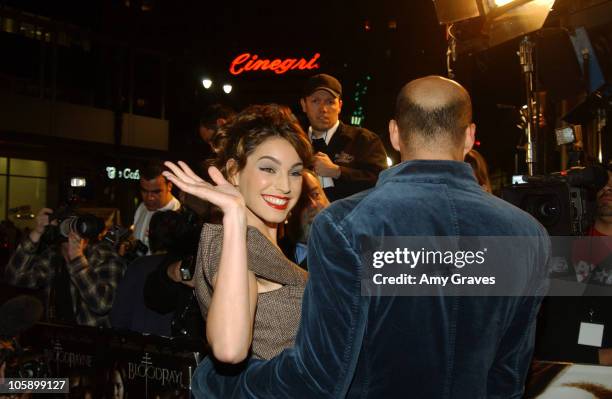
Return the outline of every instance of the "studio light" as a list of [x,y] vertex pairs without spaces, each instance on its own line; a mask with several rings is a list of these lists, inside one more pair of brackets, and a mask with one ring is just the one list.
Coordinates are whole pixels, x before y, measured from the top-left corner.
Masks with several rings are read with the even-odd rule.
[[[495,8],[491,9],[487,15],[484,29],[489,35],[489,46],[494,46],[515,38],[541,29],[547,17],[551,10],[555,0],[534,0],[530,1],[520,0],[515,0],[504,5],[500,5]],[[500,0],[494,2],[496,3]]]
[[556,0],[433,0],[435,5],[439,22],[447,26],[448,49],[446,53],[448,76],[452,79],[454,75],[452,65],[461,54],[467,54],[485,50],[515,38],[523,36],[518,52],[525,88],[525,93],[527,101],[525,133],[526,137],[526,160],[529,175],[533,175],[536,170],[537,151],[535,137],[537,138],[539,113],[534,82],[535,65],[533,56],[535,43],[528,34],[541,29]]
[[520,36],[536,31],[542,27],[555,1],[551,0],[434,0],[437,15],[440,23],[453,26],[449,34],[457,40],[457,52],[459,53],[483,50]]
[[232,90],[232,85],[230,84],[224,84],[223,86],[223,90],[226,94],[230,94]]
[[208,78],[205,78],[202,80],[202,84],[205,89],[210,89],[212,85],[212,80]]

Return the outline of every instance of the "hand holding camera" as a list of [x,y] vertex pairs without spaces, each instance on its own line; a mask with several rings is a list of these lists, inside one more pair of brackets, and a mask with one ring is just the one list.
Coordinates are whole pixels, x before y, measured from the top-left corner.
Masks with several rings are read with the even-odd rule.
[[35,244],[41,242],[43,246],[56,245],[62,244],[64,257],[68,262],[78,257],[83,255],[84,249],[89,241],[93,240],[97,240],[100,234],[104,229],[104,222],[95,216],[90,214],[81,214],[69,207],[60,207],[55,210],[48,208],[42,208],[38,213],[36,217],[36,225],[30,234],[30,240]]
[[53,214],[53,210],[49,208],[43,208],[36,214],[36,226],[31,232],[29,237],[32,242],[37,243],[40,239],[44,232],[46,228],[50,223],[49,215]]
[[66,261],[69,262],[73,261],[75,259],[84,255],[84,250],[86,246],[86,240],[82,238],[76,233],[74,231],[70,231],[68,238],[68,242],[66,250],[64,254]]
[[170,279],[175,282],[184,284],[191,288],[195,288],[195,283],[193,280],[192,271],[190,268],[193,263],[193,257],[189,257],[186,259],[177,261],[172,263],[168,265],[167,270],[167,274]]

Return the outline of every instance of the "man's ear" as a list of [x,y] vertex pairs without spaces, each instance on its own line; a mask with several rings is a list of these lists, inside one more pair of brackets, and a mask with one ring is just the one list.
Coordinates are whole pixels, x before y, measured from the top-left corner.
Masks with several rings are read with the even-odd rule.
[[339,103],[339,111],[341,111],[343,104],[342,98],[341,100],[340,98],[338,99]]
[[393,118],[389,122],[389,135],[392,146],[396,151],[400,152],[400,144],[401,140],[397,123]]
[[233,159],[229,159],[226,163],[227,179],[229,183],[235,186],[237,186],[239,177],[238,166],[237,162],[232,158]]
[[173,186],[172,182],[168,181],[167,182],[167,186],[169,193],[172,190]]
[[305,98],[301,98],[300,101],[301,108],[304,113],[306,113],[306,102]]
[[463,157],[472,149],[475,142],[476,125],[473,123],[471,123],[466,127],[465,134]]

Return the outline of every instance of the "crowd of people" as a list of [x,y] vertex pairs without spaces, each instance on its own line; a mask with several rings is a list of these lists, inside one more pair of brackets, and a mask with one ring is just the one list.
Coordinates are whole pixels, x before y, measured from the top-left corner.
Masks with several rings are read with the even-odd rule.
[[[104,240],[105,228],[84,231],[73,225],[67,230],[51,208],[43,208],[36,217],[36,227],[20,242],[4,270],[6,283],[43,291],[46,319],[82,325],[109,327],[165,336],[185,336],[207,342],[211,352],[194,373],[192,388],[196,397],[428,397],[468,398],[521,396],[534,349],[538,312],[547,287],[549,240],[546,230],[532,216],[493,195],[484,158],[473,147],[475,135],[470,96],[459,83],[434,75],[404,85],[397,97],[394,117],[389,124],[389,139],[403,162],[387,170],[385,149],[377,133],[341,122],[342,84],[334,77],[321,73],[307,80],[299,103],[309,122],[304,130],[289,108],[281,105],[252,105],[237,113],[219,104],[209,108],[200,122],[201,157],[177,162],[152,162],[144,168],[139,181],[142,200],[134,215],[133,236],[147,247],[145,253],[128,264],[117,249]],[[524,282],[524,295],[511,297],[364,295],[362,289],[364,239],[384,237],[482,236],[532,237],[529,247],[514,255],[515,277]],[[612,233],[612,170],[607,185],[598,192],[598,216],[591,235],[608,236]],[[608,327],[593,362],[612,365],[612,341],[609,315],[598,321]],[[600,277],[609,272],[610,248],[590,266],[589,273]],[[240,372],[226,373],[227,364],[240,366]],[[612,277],[601,283],[612,285]]]

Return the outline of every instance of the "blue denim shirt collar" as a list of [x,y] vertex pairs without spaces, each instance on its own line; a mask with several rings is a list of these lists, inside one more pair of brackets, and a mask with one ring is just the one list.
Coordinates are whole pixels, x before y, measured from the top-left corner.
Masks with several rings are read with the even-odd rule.
[[448,184],[452,186],[463,187],[467,184],[472,183],[478,185],[471,165],[465,162],[446,160],[411,160],[402,162],[380,173],[377,186],[393,180],[399,179],[404,181],[425,182],[435,182]]

